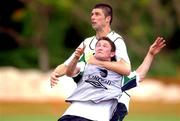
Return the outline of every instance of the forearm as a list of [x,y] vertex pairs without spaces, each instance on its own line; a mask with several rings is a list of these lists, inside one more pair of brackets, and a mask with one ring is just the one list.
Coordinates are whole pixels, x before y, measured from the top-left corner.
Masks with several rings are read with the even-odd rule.
[[79,58],[75,56],[67,66],[66,73],[66,75],[71,77],[75,75],[77,73],[78,69],[76,68],[78,60],[79,60]]
[[131,71],[131,69],[130,65],[126,63],[121,61],[115,62],[101,61],[97,62],[99,63],[99,65],[103,67],[108,69],[109,70],[113,71],[119,74],[125,75],[129,75]]
[[64,64],[62,64],[58,66],[54,69],[54,72],[58,74],[59,77],[65,75],[66,73],[67,66]]
[[149,53],[148,53],[142,63],[137,69],[136,72],[139,74],[140,80],[141,81],[144,79],[147,73],[148,72],[154,58],[154,55],[153,55]]

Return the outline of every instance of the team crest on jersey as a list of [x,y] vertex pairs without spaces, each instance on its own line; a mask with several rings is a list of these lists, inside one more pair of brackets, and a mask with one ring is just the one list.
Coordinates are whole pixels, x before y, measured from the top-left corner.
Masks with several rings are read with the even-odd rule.
[[106,78],[108,74],[108,71],[105,69],[98,68],[99,72],[99,75],[93,75],[95,74],[90,75],[92,74],[88,75],[88,79],[84,81],[88,83],[89,83],[95,87],[98,88],[108,89],[107,88],[104,84],[109,85],[111,85],[111,81],[107,79]]
[[100,69],[99,67],[100,75],[105,78],[106,76],[107,78],[108,71],[105,69]]
[[107,89],[102,83],[98,81],[86,80],[85,81],[85,82],[89,83],[94,86],[94,87],[99,88]]

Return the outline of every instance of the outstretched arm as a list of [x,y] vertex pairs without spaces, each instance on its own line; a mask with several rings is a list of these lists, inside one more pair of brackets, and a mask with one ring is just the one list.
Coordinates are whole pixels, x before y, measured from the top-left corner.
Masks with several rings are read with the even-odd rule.
[[154,58],[156,54],[158,54],[161,50],[166,44],[165,45],[165,40],[161,37],[157,37],[154,43],[151,45],[147,54],[141,65],[136,69],[136,72],[139,74],[140,80],[141,81],[144,79],[147,73],[148,72]]
[[[124,77],[123,87],[121,88],[123,92],[124,91],[125,91],[133,88],[137,86],[139,82],[143,81],[147,73],[148,72],[154,58],[156,54],[158,54],[161,50],[166,44],[165,45],[165,41],[162,37],[158,37],[150,47],[148,52],[142,63],[136,70],[136,72],[130,72],[132,73],[128,76]],[[138,75],[140,76],[137,76]]]

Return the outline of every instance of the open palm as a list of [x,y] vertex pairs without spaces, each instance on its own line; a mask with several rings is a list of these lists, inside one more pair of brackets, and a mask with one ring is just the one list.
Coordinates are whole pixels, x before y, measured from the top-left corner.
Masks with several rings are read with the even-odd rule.
[[157,37],[154,43],[150,46],[149,51],[150,54],[155,55],[160,52],[163,47],[166,46],[165,41],[162,37]]

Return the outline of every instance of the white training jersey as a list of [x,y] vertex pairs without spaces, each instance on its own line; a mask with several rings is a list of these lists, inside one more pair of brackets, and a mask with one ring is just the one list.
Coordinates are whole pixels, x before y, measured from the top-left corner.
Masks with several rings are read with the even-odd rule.
[[[73,93],[65,100],[72,103],[70,107],[67,110],[64,115],[74,115],[79,116],[93,120],[102,121],[108,121],[110,120],[118,102],[117,99],[121,96],[122,76],[114,72],[98,66],[97,65],[87,64],[85,68],[85,70],[80,82],[77,84],[77,88],[73,91]],[[79,109],[77,109],[77,104],[78,106]],[[87,110],[85,111],[83,113],[83,110]],[[97,112],[97,110],[99,111],[101,112]]]
[[[126,63],[130,64],[130,62],[127,51],[125,43],[123,39],[120,35],[113,31],[112,31],[106,36],[112,41],[113,41],[116,47],[116,53],[115,51],[116,60],[118,61],[122,59],[125,61],[126,61]],[[98,40],[97,40],[96,36],[91,36],[93,37],[90,37],[84,40],[79,46],[80,47],[86,46],[85,47],[84,54],[84,58],[86,62],[87,62],[87,61],[91,55],[95,52],[95,46]],[[117,101],[120,102],[126,105],[127,110],[128,110],[130,97],[128,94],[123,92],[121,98]],[[74,56],[74,52],[64,63],[66,65],[68,65]],[[81,69],[81,73],[83,71],[82,67]],[[84,65],[86,64],[82,64],[80,65]]]
[[[92,120],[99,121],[109,121],[109,120],[112,116],[112,109],[113,111],[116,105],[112,105],[117,103],[114,101],[116,100],[108,100],[110,101],[100,102],[102,103],[86,102],[83,103],[79,102],[72,102],[72,103],[68,108],[63,115],[74,115],[84,117]],[[128,89],[130,89],[129,86],[129,82],[131,83],[130,86],[131,88],[138,86],[139,82],[139,75],[134,71],[133,73],[132,71],[128,77],[124,77],[122,81],[122,86],[127,86],[128,84]],[[123,92],[121,97],[120,97],[118,101],[124,104],[128,110],[129,106],[129,100],[130,98],[128,94],[124,92]],[[135,83],[135,86],[134,85]]]
[[[118,61],[122,59],[127,63],[130,64],[130,62],[127,51],[126,46],[123,39],[120,35],[113,31],[112,31],[107,35],[108,39],[109,37],[111,41],[113,41],[116,47],[116,53],[115,51],[116,60]],[[84,51],[85,57],[85,61],[87,61],[92,54],[93,56],[93,54],[95,51],[95,46],[98,40],[97,40],[96,36],[91,36],[93,37],[90,37],[84,40],[79,46],[80,47],[86,46],[85,50]],[[71,61],[74,56],[74,53],[73,53],[70,58],[66,60],[64,64],[67,65],[68,65],[70,61]]]
[[132,71],[134,72],[131,72],[129,76],[124,76],[122,82],[122,88],[121,88],[123,92],[121,97],[119,98],[118,102],[125,104],[127,111],[129,111],[129,107],[130,95],[126,92],[125,91],[133,88],[138,86],[139,84],[140,79],[138,73],[135,72],[137,71]]
[[122,75],[98,66],[97,65],[87,64],[85,68],[85,70],[80,82],[77,84],[77,88],[73,91],[73,93],[65,100],[69,102],[78,101],[82,102],[91,101],[95,103],[99,103],[103,101],[112,100],[117,100],[121,96],[122,90],[121,92],[122,82]]

